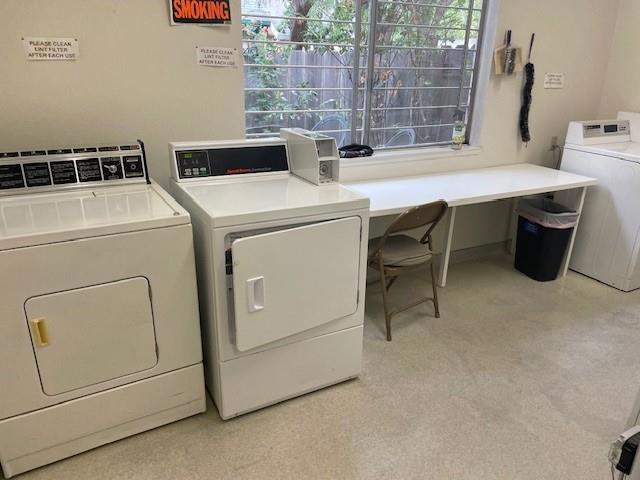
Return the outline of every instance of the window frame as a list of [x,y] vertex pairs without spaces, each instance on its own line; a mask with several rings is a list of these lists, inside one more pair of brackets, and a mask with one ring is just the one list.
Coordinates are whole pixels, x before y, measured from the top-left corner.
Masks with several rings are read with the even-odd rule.
[[[466,127],[465,148],[479,145],[479,135],[484,109],[484,100],[491,68],[492,56],[489,46],[494,44],[499,0],[483,0],[480,8],[475,8],[476,0],[469,0],[469,5],[465,7],[440,7],[448,9],[454,8],[468,11],[465,28],[454,28],[465,32],[463,55],[460,69],[464,72],[471,72],[471,86],[465,87],[465,74],[463,73],[458,84],[450,88],[456,88],[460,100],[463,96],[463,90],[469,90],[469,101],[466,105]],[[354,49],[350,70],[354,78],[358,78],[362,69],[366,70],[364,89],[358,81],[352,82],[351,108],[340,109],[352,112],[347,131],[351,136],[347,139],[352,143],[369,143],[371,128],[371,100],[373,96],[373,72],[376,68],[373,60],[376,53],[375,37],[377,25],[387,23],[379,21],[378,5],[382,3],[395,4],[406,3],[399,0],[369,0],[369,25],[362,21],[362,0],[355,0],[355,13],[353,22],[349,22],[354,28],[354,43],[349,45]],[[387,147],[381,146],[375,150],[389,153],[410,149],[414,152],[419,149],[441,151],[450,145],[451,141]],[[477,27],[478,34],[475,49],[469,49],[470,31],[477,31],[473,27],[473,19],[475,12],[480,12],[480,21]],[[424,0],[410,0],[408,3],[430,7],[439,7]],[[369,30],[365,44],[360,43],[362,29],[365,24]],[[473,68],[467,68],[467,62],[470,51],[475,57]],[[266,18],[270,17],[243,12],[241,17]],[[364,48],[368,54],[365,65],[361,64],[361,52]],[[246,135],[247,137],[277,135],[277,131],[269,134]],[[245,79],[243,92],[249,90]],[[428,29],[433,27],[419,25],[418,28]],[[247,124],[246,109],[245,107],[245,129]],[[411,50],[411,46],[399,46]],[[358,114],[362,115],[359,126]],[[418,127],[440,126],[437,124]],[[313,21],[325,21],[318,19],[309,19]],[[324,111],[310,108],[310,111]],[[315,45],[312,41],[304,44]],[[459,99],[457,107],[462,105]],[[416,128],[415,124],[407,127]],[[245,67],[244,74],[248,75]]]

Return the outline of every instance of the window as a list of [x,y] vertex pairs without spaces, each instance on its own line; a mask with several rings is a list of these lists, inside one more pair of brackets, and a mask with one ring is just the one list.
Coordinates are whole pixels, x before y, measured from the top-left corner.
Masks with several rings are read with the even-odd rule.
[[242,0],[243,45],[245,76],[245,108],[247,137],[275,136],[281,127],[298,127],[323,132],[336,138],[338,144],[365,143],[377,149],[450,144],[454,121],[459,120],[469,123],[473,107],[474,85],[486,0],[445,0]]

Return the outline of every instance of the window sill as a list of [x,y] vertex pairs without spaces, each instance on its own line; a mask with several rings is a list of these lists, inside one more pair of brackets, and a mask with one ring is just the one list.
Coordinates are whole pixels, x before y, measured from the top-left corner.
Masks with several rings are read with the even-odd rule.
[[386,150],[375,152],[373,156],[367,157],[359,157],[348,159],[341,159],[341,168],[346,167],[363,165],[374,165],[380,163],[394,162],[421,161],[438,158],[460,157],[474,155],[479,155],[482,151],[482,147],[465,145],[461,150],[453,150],[450,146],[440,147],[408,148],[404,149]]
[[466,167],[458,165],[455,159],[459,159],[478,156],[483,152],[482,147],[465,145],[461,150],[453,150],[449,146],[400,149],[376,152],[373,156],[348,159],[340,159],[340,174],[341,180],[346,182],[379,178],[387,178],[397,176],[407,176],[446,170],[453,170]]

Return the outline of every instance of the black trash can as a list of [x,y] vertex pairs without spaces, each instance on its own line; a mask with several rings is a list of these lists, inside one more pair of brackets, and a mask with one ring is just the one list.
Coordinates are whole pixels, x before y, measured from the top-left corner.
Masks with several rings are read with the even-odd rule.
[[557,278],[567,246],[578,218],[577,213],[557,203],[545,198],[521,200],[518,210],[519,216],[515,260],[515,268],[536,281],[551,281]]

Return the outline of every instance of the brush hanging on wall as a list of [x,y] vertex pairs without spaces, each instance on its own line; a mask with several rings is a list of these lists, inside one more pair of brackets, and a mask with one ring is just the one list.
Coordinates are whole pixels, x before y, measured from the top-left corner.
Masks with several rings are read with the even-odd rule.
[[528,55],[528,62],[524,68],[524,84],[522,98],[522,104],[519,119],[519,124],[522,141],[527,143],[531,140],[531,136],[529,128],[529,117],[532,100],[532,93],[535,77],[535,70],[534,65],[531,61],[532,50],[535,38],[535,33],[533,33],[531,37]]
[[505,43],[494,51],[494,70],[496,75],[512,75],[521,72],[523,69],[522,52],[521,48],[512,45],[512,30],[508,30],[505,35]]

